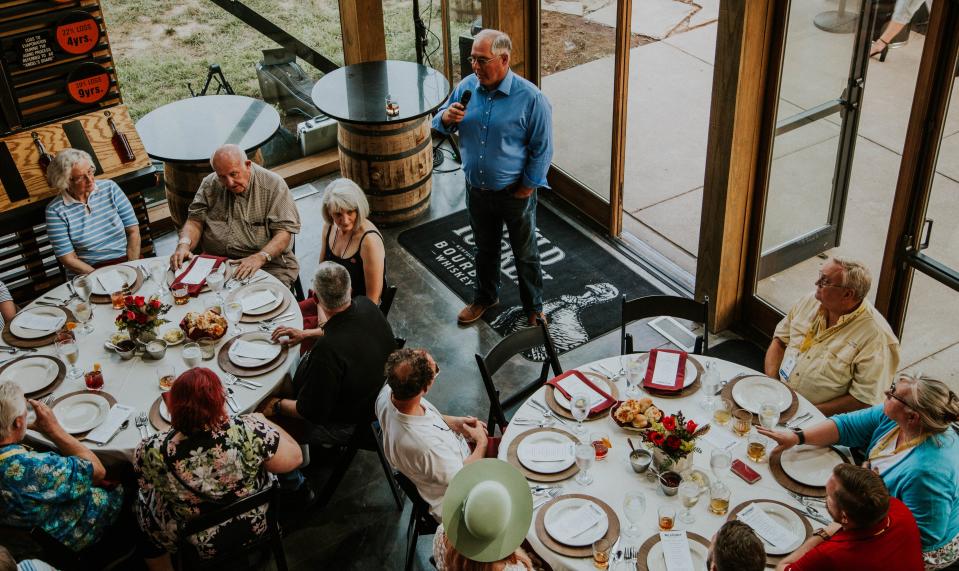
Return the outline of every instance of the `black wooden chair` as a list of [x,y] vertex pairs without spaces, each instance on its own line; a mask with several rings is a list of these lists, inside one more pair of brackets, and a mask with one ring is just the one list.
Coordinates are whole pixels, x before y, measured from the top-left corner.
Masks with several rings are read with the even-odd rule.
[[381,296],[380,305],[381,312],[383,313],[384,317],[387,317],[394,301],[395,296],[397,292],[398,287],[394,285],[392,286],[387,286],[383,291]]
[[702,302],[683,297],[666,295],[651,295],[627,301],[625,295],[622,298],[621,345],[621,355],[634,353],[633,336],[626,332],[627,325],[636,320],[654,317],[667,316],[696,322],[703,324],[703,334],[697,337],[695,344],[694,353],[700,355],[708,355],[708,310],[709,298],[705,296]]
[[[301,275],[300,277],[299,273],[291,285],[290,288],[297,302],[304,301],[306,298],[305,291],[302,284]],[[296,234],[292,236],[293,242],[292,251],[295,256],[296,252]]]
[[415,556],[418,538],[422,535],[431,535],[436,533],[438,524],[430,513],[430,506],[419,493],[414,483],[399,471],[394,471],[396,482],[412,503],[412,507],[407,530],[407,544],[404,571],[408,571],[412,569]]
[[[505,411],[519,404],[550,378],[550,369],[555,377],[563,373],[553,342],[546,325],[538,319],[537,326],[523,328],[501,339],[485,356],[474,355],[490,402],[490,409],[487,426],[490,436],[494,435],[496,425],[503,429],[508,423]],[[509,396],[503,397],[500,390],[496,388],[493,377],[510,359],[519,354],[542,346],[546,356],[539,376]]]
[[[257,551],[271,550],[278,570],[284,571],[288,570],[282,539],[282,533],[278,521],[279,486],[275,481],[272,486],[210,513],[198,516],[182,526],[177,559],[177,569],[229,568],[228,563],[236,561],[240,558]],[[265,531],[257,538],[249,544],[242,546],[237,545],[234,549],[211,558],[202,558],[187,538],[237,516],[267,504],[266,518],[267,524]]]
[[90,569],[110,570],[116,568],[132,559],[134,555],[133,545],[129,542],[122,546],[123,541],[109,535],[109,531],[104,537],[105,541],[101,541],[78,552],[67,547],[40,527],[35,527],[28,529],[9,526],[0,526],[0,544],[7,548],[16,560],[39,559],[58,569],[65,571],[84,571]]

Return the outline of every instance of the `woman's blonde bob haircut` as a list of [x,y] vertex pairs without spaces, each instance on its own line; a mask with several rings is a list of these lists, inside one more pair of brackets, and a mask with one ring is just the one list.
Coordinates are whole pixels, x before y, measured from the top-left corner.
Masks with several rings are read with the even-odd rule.
[[357,212],[355,226],[359,228],[369,215],[369,204],[364,192],[356,183],[349,179],[341,178],[330,183],[326,189],[322,201],[322,217],[327,224],[333,224],[332,214],[339,212]]

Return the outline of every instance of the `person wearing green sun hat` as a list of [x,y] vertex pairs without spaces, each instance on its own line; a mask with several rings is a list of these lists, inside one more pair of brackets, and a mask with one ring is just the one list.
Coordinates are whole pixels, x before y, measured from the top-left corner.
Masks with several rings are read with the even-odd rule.
[[533,569],[532,561],[521,546],[529,529],[532,518],[532,496],[526,479],[516,468],[503,461],[495,459],[483,459],[465,466],[454,477],[445,494],[442,508],[443,524],[437,531],[434,541],[434,557],[438,571],[524,571]]

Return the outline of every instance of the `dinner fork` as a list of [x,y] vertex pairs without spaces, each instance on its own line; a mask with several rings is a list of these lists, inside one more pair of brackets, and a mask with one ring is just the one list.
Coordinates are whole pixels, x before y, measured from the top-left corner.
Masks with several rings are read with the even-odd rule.
[[245,379],[240,378],[228,373],[225,377],[225,383],[229,386],[237,385],[250,390],[257,390],[262,388],[262,384]]
[[232,411],[236,414],[240,412],[240,408],[233,395],[234,395],[233,389],[229,387],[226,387],[227,395],[227,401],[228,405]]
[[141,411],[135,418],[135,424],[138,429],[140,433],[142,438],[148,438],[149,434],[147,427],[147,415]]
[[558,416],[553,414],[551,410],[545,405],[535,400],[531,399],[528,402],[542,413],[544,417],[544,422],[546,418],[547,419],[552,418],[559,422],[563,425],[569,427],[568,423],[563,419]]
[[563,491],[563,487],[554,487],[556,488],[551,488],[545,491],[545,497],[537,502],[533,506],[533,510],[535,510],[549,502]]

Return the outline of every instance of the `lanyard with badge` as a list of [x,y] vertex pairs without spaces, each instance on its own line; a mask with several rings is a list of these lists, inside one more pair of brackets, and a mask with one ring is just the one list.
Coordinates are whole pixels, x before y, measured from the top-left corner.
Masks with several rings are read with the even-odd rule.
[[901,429],[896,427],[880,440],[872,450],[863,466],[878,473],[878,469],[872,467],[872,463],[877,460],[889,458],[919,445],[927,439],[929,435],[921,435],[901,444],[897,446],[890,452],[883,452],[892,440],[898,437]]
[[816,317],[806,332],[797,352],[790,352],[784,357],[779,370],[780,379],[787,382],[797,363],[798,357],[817,344],[828,340],[847,324],[851,322],[865,310],[865,304],[860,304],[858,308],[848,315],[839,323],[827,328],[825,311],[819,310]]

